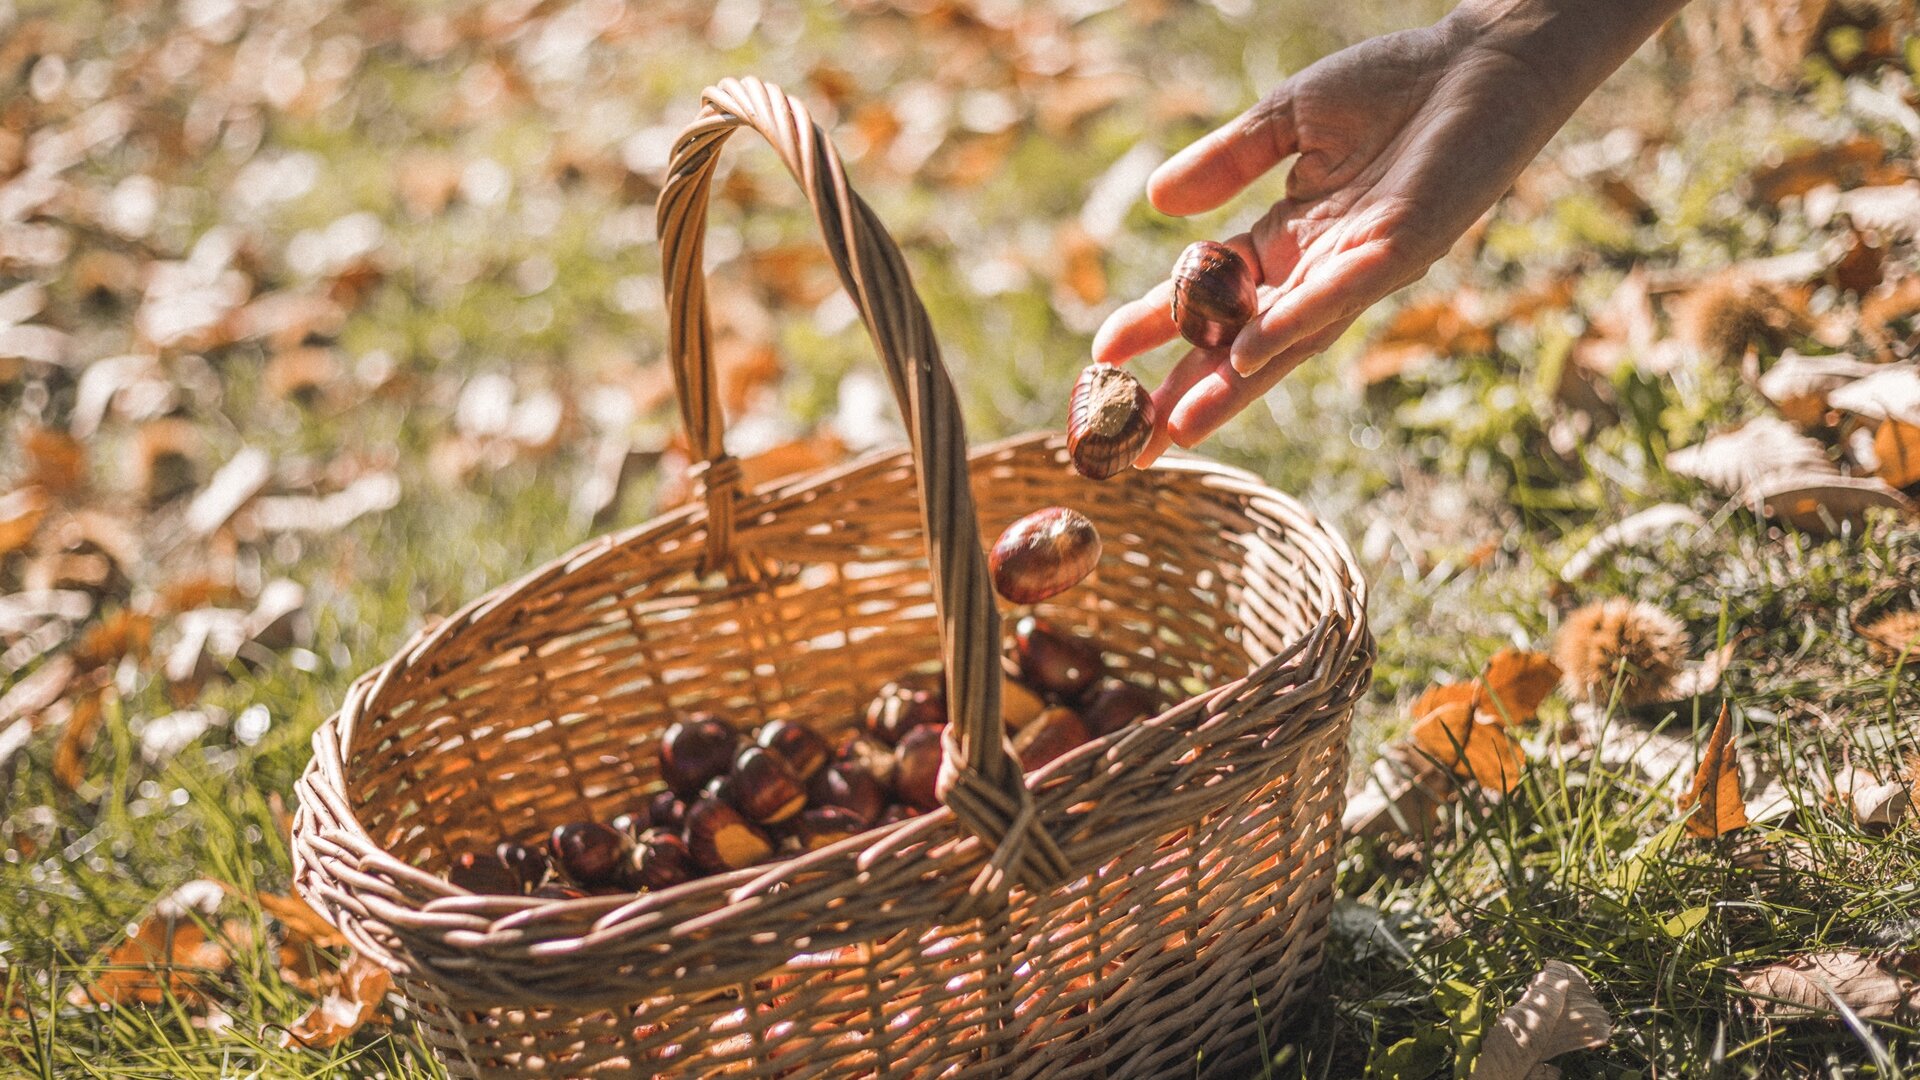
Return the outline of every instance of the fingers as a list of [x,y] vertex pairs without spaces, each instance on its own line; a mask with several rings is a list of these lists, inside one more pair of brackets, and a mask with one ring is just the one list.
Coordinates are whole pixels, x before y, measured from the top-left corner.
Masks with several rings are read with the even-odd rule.
[[1330,347],[1354,320],[1350,318],[1318,331],[1308,338],[1295,344],[1251,376],[1240,375],[1228,363],[1218,362],[1193,382],[1169,413],[1163,413],[1167,437],[1182,447],[1192,447],[1210,436],[1231,418],[1260,398],[1285,376],[1306,360]]
[[1182,399],[1192,387],[1216,367],[1224,362],[1224,350],[1192,348],[1186,352],[1151,395],[1156,420],[1153,434],[1135,461],[1135,468],[1147,468],[1175,443],[1174,437],[1169,426],[1169,419]]
[[[1172,340],[1179,333],[1171,315],[1172,284],[1169,279],[1162,282],[1140,298],[1127,302],[1110,314],[1096,333],[1092,348],[1092,359],[1098,363],[1119,364]],[[1257,284],[1262,279],[1261,261],[1256,257],[1250,236],[1244,232],[1222,242],[1241,255],[1254,271]]]
[[1296,135],[1292,121],[1291,99],[1284,84],[1265,99],[1225,125],[1189,145],[1154,171],[1148,183],[1149,200],[1158,211],[1175,216],[1186,216],[1219,207],[1296,150]]
[[1285,354],[1299,343],[1314,337],[1328,326],[1349,324],[1360,312],[1404,283],[1405,270],[1386,243],[1370,242],[1337,254],[1323,266],[1315,266],[1299,283],[1281,294],[1239,333],[1230,348],[1231,369],[1244,377],[1262,371],[1271,359]]

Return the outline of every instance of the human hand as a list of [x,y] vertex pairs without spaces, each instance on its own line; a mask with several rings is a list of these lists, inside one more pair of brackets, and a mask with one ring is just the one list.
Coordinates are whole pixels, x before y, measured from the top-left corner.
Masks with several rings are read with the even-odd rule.
[[[1189,350],[1153,394],[1159,424],[1137,463],[1146,466],[1174,442],[1187,447],[1199,443],[1309,357],[1329,347],[1370,304],[1420,277],[1492,205],[1592,88],[1578,72],[1556,73],[1483,21],[1453,16],[1434,26],[1376,37],[1324,58],[1283,82],[1255,107],[1183,150],[1153,173],[1147,191],[1154,208],[1175,216],[1217,208],[1286,158],[1299,154],[1287,176],[1286,193],[1249,231],[1224,241],[1247,260],[1260,284],[1260,311],[1227,348]],[[1177,332],[1169,312],[1170,284],[1165,283],[1115,311],[1097,333],[1092,350],[1097,362],[1120,363],[1171,340]]]

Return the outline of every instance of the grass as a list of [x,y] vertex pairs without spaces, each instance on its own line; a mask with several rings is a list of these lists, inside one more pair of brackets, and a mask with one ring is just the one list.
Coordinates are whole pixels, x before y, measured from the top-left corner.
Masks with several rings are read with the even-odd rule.
[[[1022,117],[1097,88],[1034,75],[1003,29],[958,15],[919,23],[889,9],[721,5],[761,20],[741,38],[699,4],[641,4],[583,48],[536,48],[595,5],[490,6],[502,23],[457,19],[444,54],[394,28],[435,25],[424,6],[392,0],[295,26],[286,12],[242,10],[235,33],[97,3],[18,5],[74,80],[93,62],[137,84],[135,133],[62,179],[91,197],[136,174],[157,177],[167,197],[144,239],[71,226],[74,256],[50,266],[0,265],[0,286],[39,279],[81,362],[136,350],[137,291],[101,302],[79,286],[78,252],[178,259],[213,225],[234,225],[253,239],[259,291],[325,286],[293,253],[349,213],[374,215],[383,272],[327,345],[345,371],[308,400],[276,396],[265,373],[274,350],[259,340],[158,350],[162,379],[203,438],[202,475],[245,445],[267,449],[287,477],[342,462],[399,476],[402,504],[333,532],[241,540],[241,577],[291,577],[307,586],[312,637],[260,667],[238,666],[185,702],[151,662],[121,664],[99,734],[72,788],[55,781],[56,731],[39,733],[1,768],[0,1071],[41,1077],[440,1076],[403,1013],[328,1051],[280,1047],[280,1033],[311,1004],[276,963],[255,892],[284,892],[290,870],[283,818],[313,730],[355,677],[424,623],[598,531],[574,503],[598,438],[663,449],[677,422],[671,407],[607,420],[592,414],[658,363],[663,342],[647,180],[621,166],[691,116],[699,86],[726,73],[760,72],[820,101],[851,84],[833,131],[851,139],[859,106],[931,100],[988,116],[1002,94]],[[1447,261],[1406,302],[1570,277],[1575,297],[1546,317],[1498,325],[1493,345],[1363,392],[1348,378],[1355,342],[1302,373],[1214,440],[1207,452],[1257,471],[1334,520],[1365,555],[1382,663],[1353,735],[1360,764],[1407,728],[1406,704],[1433,679],[1473,673],[1497,647],[1545,644],[1571,602],[1616,594],[1657,600],[1706,645],[1747,633],[1715,699],[1606,718],[1615,732],[1657,726],[1697,742],[1724,697],[1744,723],[1742,751],[1794,796],[1792,813],[1726,842],[1681,839],[1666,788],[1591,755],[1536,763],[1509,797],[1462,799],[1432,848],[1354,842],[1343,853],[1326,994],[1271,1044],[1274,1077],[1446,1077],[1547,959],[1584,969],[1618,1025],[1608,1048],[1559,1059],[1568,1076],[1900,1076],[1920,1069],[1913,1023],[1766,1025],[1736,985],[1735,971],[1821,947],[1920,948],[1920,831],[1871,834],[1807,793],[1809,762],[1843,757],[1890,773],[1920,741],[1920,683],[1872,659],[1848,619],[1861,603],[1915,602],[1920,529],[1888,517],[1837,541],[1783,531],[1661,466],[1667,449],[1767,407],[1734,371],[1698,363],[1658,377],[1628,363],[1605,379],[1611,418],[1572,438],[1557,379],[1571,347],[1638,265],[1680,274],[1827,242],[1832,226],[1744,205],[1728,192],[1775,146],[1867,133],[1910,161],[1914,142],[1862,89],[1907,78],[1896,66],[1847,81],[1814,68],[1802,94],[1748,93],[1697,130],[1674,124],[1670,72],[1643,59],[1562,143],[1626,122],[1672,141],[1668,167],[1635,177],[1654,219],[1636,223],[1582,187],[1530,186],[1504,206],[1478,249]],[[851,175],[907,249],[980,440],[1055,424],[1100,312],[1153,283],[1186,239],[1244,228],[1259,198],[1189,223],[1128,208],[1101,240],[1106,299],[1078,300],[1058,283],[1056,223],[1079,217],[1091,186],[1140,139],[1168,151],[1243,104],[1275,76],[1340,43],[1426,17],[1426,5],[1394,2],[1334,14],[1280,2],[1237,16],[1194,5],[1142,26],[1154,4],[1038,19],[1120,80],[1113,104],[1055,128],[960,131],[943,152],[855,159]],[[846,373],[871,367],[865,341],[827,308],[759,287],[741,251],[813,243],[784,178],[760,151],[743,155],[716,213],[715,271],[753,320],[764,310],[786,366],[772,398],[770,441],[830,417]],[[98,1011],[64,1003],[154,897],[203,876],[235,890],[208,928],[233,958],[185,999]],[[213,553],[164,547],[186,500],[139,508],[123,465],[138,425],[116,413],[89,443],[87,503],[127,522],[145,538],[134,585],[101,608],[150,606],[155,591]],[[479,374],[506,374],[522,395],[549,388],[578,406],[558,448],[455,471],[460,392]],[[222,137],[195,154],[172,145],[197,105],[258,99],[255,70],[223,59],[274,40],[302,43],[317,86],[325,47],[355,60],[345,81],[298,107],[236,105]],[[1635,510],[1674,500],[1713,520],[1698,536],[1625,553],[1570,592],[1555,572],[1591,534]],[[10,433],[69,420],[79,394],[72,370],[27,368],[0,379],[0,490],[24,472]],[[465,196],[437,214],[408,211],[404,192],[431,167],[432,151],[462,170]],[[59,127],[84,108],[77,92],[19,108],[31,126]],[[255,198],[261,163],[312,175],[284,199]],[[173,45],[214,59],[159,80],[160,54],[108,44]],[[610,514],[625,523],[652,512],[657,478],[646,475]],[[188,708],[206,727],[177,749],[161,738]],[[555,170],[558,145],[584,147],[581,177]],[[1567,707],[1550,702],[1535,738],[1567,728]],[[1249,49],[1251,27],[1293,27]],[[19,562],[0,564],[0,588],[17,587]],[[392,369],[377,390],[354,372]]]

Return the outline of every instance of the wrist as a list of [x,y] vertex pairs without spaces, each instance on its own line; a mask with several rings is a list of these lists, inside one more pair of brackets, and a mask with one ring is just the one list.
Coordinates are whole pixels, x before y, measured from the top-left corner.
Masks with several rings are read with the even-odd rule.
[[1535,73],[1552,103],[1568,114],[1683,6],[1687,0],[1463,0],[1435,26],[1457,51],[1480,50],[1503,55]]

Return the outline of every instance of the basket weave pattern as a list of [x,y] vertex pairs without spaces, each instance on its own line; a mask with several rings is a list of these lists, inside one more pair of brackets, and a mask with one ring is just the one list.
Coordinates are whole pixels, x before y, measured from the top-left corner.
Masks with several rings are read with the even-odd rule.
[[[1070,473],[1059,436],[1024,436],[967,455],[953,395],[898,251],[842,176],[838,160],[798,103],[750,79],[709,89],[706,110],[681,140],[661,210],[676,375],[696,451],[707,459],[704,502],[593,542],[466,606],[354,683],[340,712],[318,731],[295,822],[296,884],[364,953],[393,970],[423,1032],[453,1075],[1141,1076],[1242,1071],[1316,971],[1331,897],[1349,711],[1372,669],[1362,584],[1344,545],[1295,503],[1248,474],[1187,457],[1095,485]],[[651,893],[553,901],[467,894],[440,876],[453,852],[623,812],[657,781],[655,746],[666,726],[691,710],[713,710],[742,727],[789,717],[834,737],[851,728],[881,683],[942,660],[953,710],[942,809],[800,856]],[[712,154],[741,125],[762,132],[800,180],[903,403],[911,447],[746,492],[722,445],[698,266]],[[1000,635],[979,538],[1048,503],[1072,505],[1096,522],[1107,552],[1095,576],[1037,611],[1101,642],[1115,671],[1156,685],[1177,707],[1066,755],[1023,780],[1007,755],[998,709]]]

